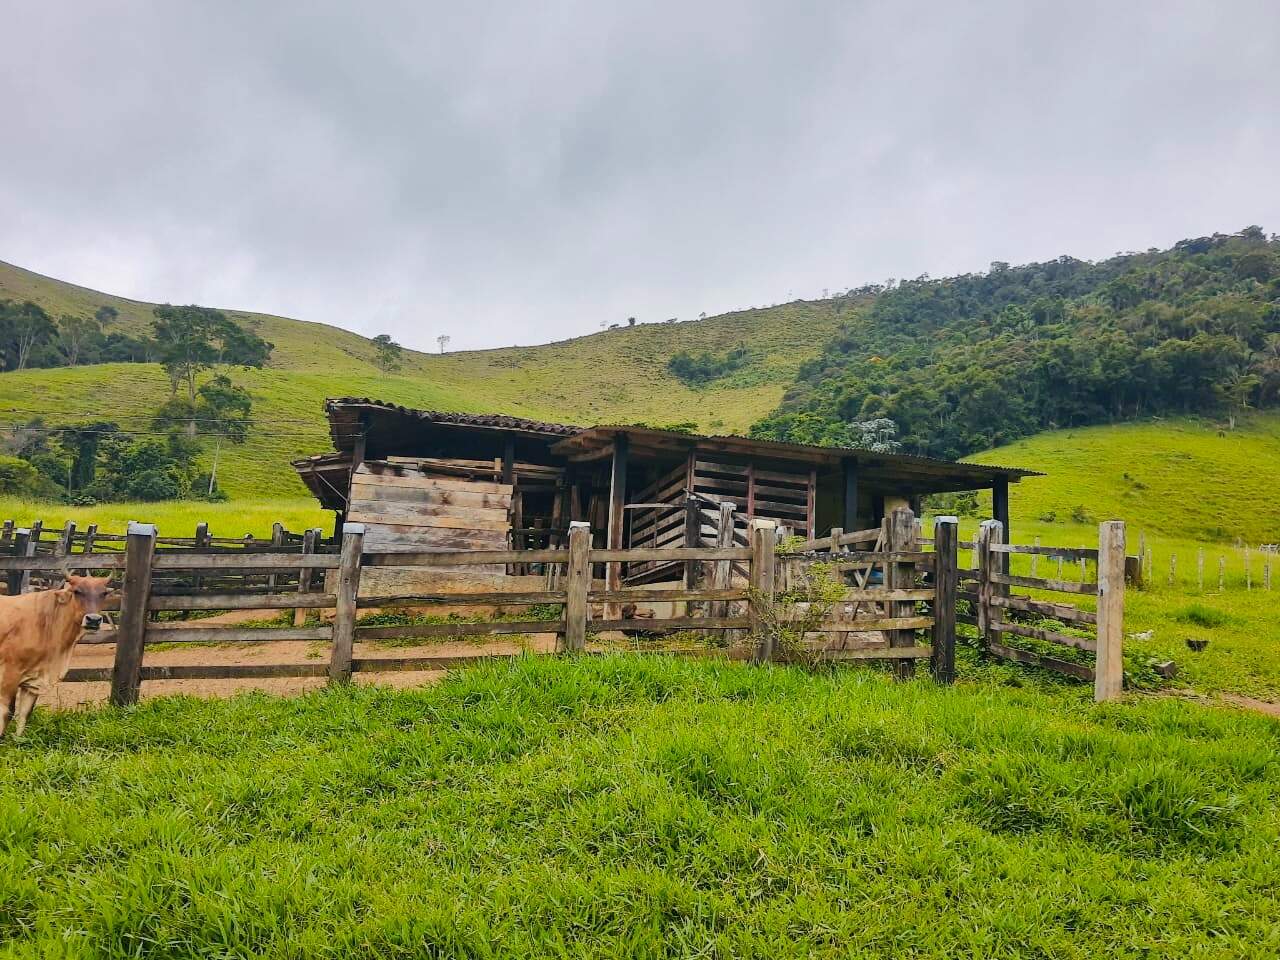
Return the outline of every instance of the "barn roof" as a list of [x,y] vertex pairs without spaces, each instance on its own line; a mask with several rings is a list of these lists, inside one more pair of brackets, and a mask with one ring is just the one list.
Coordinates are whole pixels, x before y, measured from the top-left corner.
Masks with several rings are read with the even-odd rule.
[[330,423],[330,433],[336,449],[340,451],[351,451],[361,430],[361,417],[374,415],[402,417],[420,423],[432,423],[549,437],[565,437],[581,431],[581,427],[492,413],[467,413],[417,409],[369,398],[344,397],[327,400],[324,407]]
[[859,477],[872,484],[897,485],[916,493],[978,489],[1000,481],[1016,482],[1025,477],[1042,475],[1025,469],[964,463],[910,454],[872,452],[861,449],[833,447],[722,435],[708,436],[627,424],[582,427],[491,413],[463,413],[415,409],[370,398],[345,397],[327,400],[325,407],[336,452],[301,459],[293,463],[302,478],[327,507],[339,503],[358,435],[375,432],[380,446],[397,445],[423,428],[468,434],[493,433],[528,438],[557,458],[579,462],[597,460],[610,454],[618,437],[625,436],[634,455],[663,457],[682,456],[692,448],[743,459],[805,465],[821,474],[829,474],[847,460],[857,460]]

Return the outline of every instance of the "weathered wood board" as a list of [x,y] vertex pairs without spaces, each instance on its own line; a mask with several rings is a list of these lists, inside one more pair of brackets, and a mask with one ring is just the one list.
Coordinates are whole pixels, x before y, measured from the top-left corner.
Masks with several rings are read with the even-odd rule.
[[507,547],[510,528],[509,510],[513,489],[511,485],[482,481],[433,477],[412,468],[366,463],[355,470],[347,519],[365,524],[364,552],[461,549],[500,550]]

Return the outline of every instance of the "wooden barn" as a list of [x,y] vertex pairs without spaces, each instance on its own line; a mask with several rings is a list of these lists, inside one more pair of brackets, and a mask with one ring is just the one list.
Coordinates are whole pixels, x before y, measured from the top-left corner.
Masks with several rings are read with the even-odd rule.
[[[714,545],[720,504],[732,503],[743,543],[751,518],[769,518],[810,540],[836,527],[849,531],[873,527],[897,504],[911,504],[919,514],[919,498],[928,493],[991,489],[994,515],[1009,529],[1008,486],[1034,472],[946,461],[904,454],[887,454],[727,436],[706,436],[628,425],[580,427],[493,414],[465,414],[412,409],[371,399],[330,399],[325,406],[335,450],[293,463],[304,483],[338,519],[364,522],[369,549],[492,549],[564,545],[570,521],[588,520],[599,547]],[[625,577],[632,584],[678,579],[680,564],[632,565]]]

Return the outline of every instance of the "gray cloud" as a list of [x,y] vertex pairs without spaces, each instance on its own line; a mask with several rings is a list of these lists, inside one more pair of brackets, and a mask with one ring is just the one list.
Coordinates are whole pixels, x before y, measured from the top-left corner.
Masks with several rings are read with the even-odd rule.
[[321,320],[428,349],[437,333],[452,334],[454,348],[540,342],[583,333],[633,314],[645,321],[771,303],[893,276],[939,275],[1066,253],[1093,258],[1256,222],[1280,230],[1278,94],[1273,58],[1280,45],[1280,8],[1273,3],[741,3],[664,4],[189,3],[29,4],[6,11],[7,52],[1,60],[0,259],[130,297],[212,303]]

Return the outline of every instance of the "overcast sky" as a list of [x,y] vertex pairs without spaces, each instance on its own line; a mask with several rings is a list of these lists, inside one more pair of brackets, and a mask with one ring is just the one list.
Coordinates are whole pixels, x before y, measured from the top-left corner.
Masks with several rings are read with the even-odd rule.
[[770,304],[892,277],[937,276],[1068,253],[1092,259],[1255,223],[1280,231],[1280,2],[1256,2],[762,3],[564,3],[70,2],[4,4],[0,88],[0,259],[123,296],[259,310],[327,322],[423,348],[449,333],[452,349],[552,341],[635,316],[644,322]]

